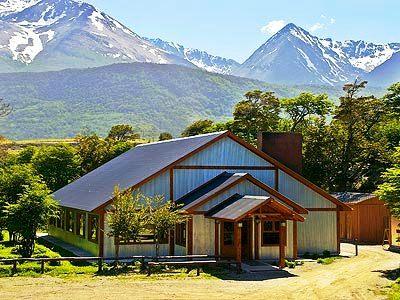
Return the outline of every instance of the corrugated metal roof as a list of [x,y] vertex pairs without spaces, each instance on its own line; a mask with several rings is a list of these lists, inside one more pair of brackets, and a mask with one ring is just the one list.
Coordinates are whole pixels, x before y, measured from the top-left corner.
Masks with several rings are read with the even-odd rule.
[[112,198],[113,191],[115,186],[118,184],[121,190],[125,190],[138,184],[147,178],[160,171],[209,142],[226,133],[226,131],[196,136],[140,145],[126,152],[77,180],[57,191],[53,194],[56,200],[63,206],[89,211],[93,210],[105,203]]
[[[218,219],[231,220],[233,221],[238,219],[250,212],[258,207],[262,206],[263,204],[267,204],[271,198],[263,196],[249,196],[245,196],[235,197],[230,197],[231,204],[225,206],[220,206],[220,209],[214,209],[218,211],[213,213],[210,217]],[[211,208],[210,212],[213,210]]]
[[331,194],[332,196],[345,203],[358,203],[367,200],[372,199],[378,197],[375,195],[370,193],[366,193],[346,192],[337,192],[339,193],[335,193]]
[[180,198],[180,199],[176,200],[176,204],[184,204],[183,210],[187,210],[191,208],[200,203],[209,197],[215,194],[219,191],[224,189],[230,185],[240,180],[248,174],[246,173],[233,173],[223,172],[223,173],[215,177],[198,188]]

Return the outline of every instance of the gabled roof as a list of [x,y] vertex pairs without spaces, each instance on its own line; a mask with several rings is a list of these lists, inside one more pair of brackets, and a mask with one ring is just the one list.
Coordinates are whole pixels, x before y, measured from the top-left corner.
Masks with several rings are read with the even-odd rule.
[[373,194],[369,193],[365,193],[347,192],[339,192],[337,193],[332,193],[332,196],[345,203],[359,203],[368,200],[372,199],[377,198],[377,196]]
[[232,187],[240,183],[245,180],[249,181],[273,196],[287,205],[293,208],[300,213],[306,214],[309,212],[300,205],[289,199],[275,190],[261,182],[248,173],[233,173],[223,172],[223,173],[213,178],[197,188],[180,198],[176,200],[176,204],[183,204],[182,210],[188,213],[192,213],[196,211],[196,209],[208,201]]
[[61,206],[69,207],[88,211],[92,211],[112,199],[114,187],[118,184],[122,191],[138,185],[159,172],[167,169],[170,165],[192,153],[202,148],[224,136],[226,131],[202,135],[186,138],[182,138],[140,145],[126,152],[59,190],[53,194],[55,199],[59,201]]
[[57,191],[52,195],[59,201],[61,206],[69,207],[88,211],[92,211],[104,207],[112,201],[114,186],[119,185],[120,189],[125,191],[132,190],[136,188],[189,157],[213,144],[224,137],[228,137],[257,155],[264,159],[338,206],[341,210],[353,210],[349,206],[340,201],[281,163],[277,161],[260,150],[247,143],[228,131],[224,131],[214,133],[195,136],[187,138],[182,138],[159,142],[140,145],[115,158],[107,163]]
[[207,212],[206,215],[211,218],[216,219],[231,221],[238,221],[250,214],[265,206],[267,206],[276,212],[281,214],[287,219],[299,221],[304,221],[304,217],[276,201],[272,197],[266,196],[255,196],[243,195],[235,194],[220,204],[214,207]]

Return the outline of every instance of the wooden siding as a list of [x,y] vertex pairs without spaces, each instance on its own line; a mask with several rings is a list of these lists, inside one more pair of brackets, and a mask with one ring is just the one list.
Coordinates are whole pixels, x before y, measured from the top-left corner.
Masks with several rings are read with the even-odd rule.
[[202,151],[178,164],[181,165],[206,165],[223,166],[227,165],[244,166],[272,166],[271,164],[260,157],[239,144],[228,137],[225,137],[215,143]]
[[170,180],[170,175],[169,171],[166,171],[139,187],[136,191],[138,191],[144,195],[151,197],[151,196],[155,196],[160,195],[164,196],[166,201],[169,200]]
[[340,238],[344,240],[351,240],[358,239],[359,243],[380,244],[383,242],[383,237],[385,229],[389,228],[390,216],[389,210],[385,206],[383,202],[376,198],[353,204],[349,205],[355,210],[351,211],[340,212],[341,216],[340,221]]
[[335,254],[337,251],[337,211],[311,211],[306,217],[306,222],[298,222],[298,254],[304,254],[305,252],[314,253],[322,253],[325,249]]
[[274,171],[266,170],[229,170],[201,169],[174,169],[174,199],[178,199],[192,190],[225,171],[233,173],[248,173],[260,181],[269,186],[274,187]]
[[292,200],[306,208],[335,208],[336,206],[335,204],[321,196],[321,195],[289,175],[279,169],[279,192],[287,197]]
[[215,221],[210,219],[205,218],[201,215],[193,215],[193,254],[203,254],[214,255],[215,247],[215,242],[214,238],[215,234]]

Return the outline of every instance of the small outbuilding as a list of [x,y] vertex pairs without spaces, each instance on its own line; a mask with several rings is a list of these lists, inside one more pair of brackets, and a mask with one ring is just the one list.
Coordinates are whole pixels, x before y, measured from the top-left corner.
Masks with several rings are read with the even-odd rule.
[[333,194],[333,196],[352,207],[353,211],[344,211],[340,212],[340,237],[342,241],[352,241],[356,239],[361,243],[370,244],[383,244],[385,239],[387,244],[391,242],[391,236],[394,234],[391,229],[393,222],[389,211],[382,200],[379,199],[376,195],[367,193],[342,192]]

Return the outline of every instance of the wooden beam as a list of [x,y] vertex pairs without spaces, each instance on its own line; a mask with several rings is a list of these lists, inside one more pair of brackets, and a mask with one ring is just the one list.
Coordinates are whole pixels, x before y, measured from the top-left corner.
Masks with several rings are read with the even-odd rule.
[[298,231],[297,227],[298,227],[297,221],[293,221],[293,259],[297,259],[298,257]]
[[276,169],[275,171],[275,175],[274,180],[275,182],[274,181],[275,185],[275,190],[278,191],[279,191],[279,169]]
[[239,227],[239,222],[235,222],[234,225],[234,245],[236,254],[235,257],[237,262],[241,262],[242,258],[241,251],[241,227]]
[[187,255],[193,255],[193,217],[189,218],[187,222],[188,222],[187,235],[188,235],[187,246]]
[[236,166],[232,165],[228,166],[218,165],[178,165],[180,166],[175,166],[172,168],[177,169],[203,169],[208,170],[206,169],[215,170],[277,170],[277,167],[271,166]]
[[336,211],[340,210],[336,207],[334,208],[306,208],[306,210],[311,211],[321,211],[319,212],[326,211]]
[[285,266],[285,246],[284,244],[286,232],[286,223],[282,222],[280,223],[279,232],[279,254],[279,268],[284,268]]

